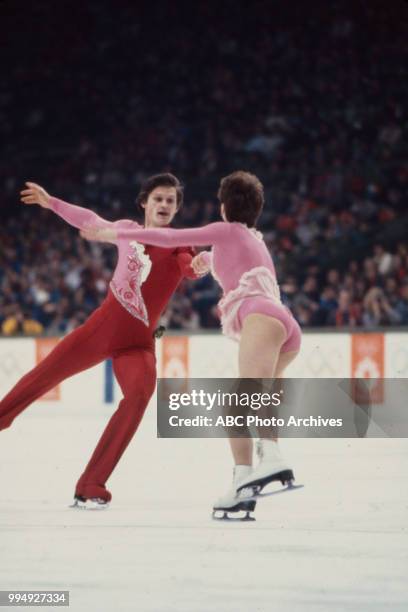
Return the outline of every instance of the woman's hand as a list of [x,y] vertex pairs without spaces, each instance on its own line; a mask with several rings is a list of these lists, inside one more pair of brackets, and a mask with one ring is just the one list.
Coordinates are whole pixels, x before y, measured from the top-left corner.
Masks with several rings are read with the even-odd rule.
[[80,232],[81,237],[87,240],[92,241],[114,243],[116,243],[117,238],[117,234],[116,230],[109,228],[101,228],[99,229],[95,227],[85,227]]
[[31,182],[26,182],[25,184],[27,188],[20,192],[21,202],[29,205],[34,204],[38,204],[45,208],[51,208],[50,201],[51,196],[39,185]]
[[202,276],[208,273],[210,269],[210,268],[207,262],[205,262],[203,258],[201,253],[200,253],[194,257],[191,262],[191,266],[193,269],[194,273],[198,275],[198,276]]

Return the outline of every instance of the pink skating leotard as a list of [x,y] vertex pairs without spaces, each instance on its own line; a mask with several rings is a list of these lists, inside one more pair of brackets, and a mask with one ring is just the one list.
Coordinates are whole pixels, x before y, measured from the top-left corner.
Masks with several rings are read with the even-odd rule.
[[243,319],[251,313],[265,314],[280,320],[286,328],[287,338],[282,348],[283,352],[300,349],[301,332],[298,324],[289,310],[282,304],[273,261],[262,237],[261,233],[240,223],[216,222],[200,228],[188,229],[172,229],[168,228],[152,229],[118,227],[117,238],[119,245],[124,241],[135,240],[141,243],[170,248],[192,245],[197,246],[213,245],[212,251],[202,255],[211,267],[214,276],[223,288],[224,296],[219,304],[223,331],[228,337],[239,340]]

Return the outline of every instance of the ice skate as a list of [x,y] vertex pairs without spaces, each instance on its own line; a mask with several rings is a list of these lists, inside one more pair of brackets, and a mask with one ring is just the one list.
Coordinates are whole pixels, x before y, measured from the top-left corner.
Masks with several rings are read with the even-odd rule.
[[108,508],[111,503],[101,498],[90,498],[88,499],[84,497],[78,495],[74,497],[74,502],[70,506],[70,508],[80,509],[87,510],[103,510]]
[[[244,488],[238,493],[237,489],[243,479],[248,477],[252,471],[252,466],[238,465],[234,467],[232,486],[226,494],[218,499],[214,504],[212,517],[216,520],[251,521],[256,520],[250,513],[254,511],[256,503],[253,499],[247,501],[247,498],[253,496],[253,488]],[[240,513],[240,516],[230,517],[230,513],[235,514]]]
[[[238,493],[242,490],[252,488],[253,494],[250,500],[255,500],[262,497],[302,487],[304,485],[293,485],[295,478],[292,470],[282,456],[280,450],[278,443],[273,440],[263,439],[257,443],[257,453],[260,460],[256,468],[242,480],[237,488]],[[270,483],[276,481],[286,486],[282,489],[266,493],[262,493],[263,488]]]

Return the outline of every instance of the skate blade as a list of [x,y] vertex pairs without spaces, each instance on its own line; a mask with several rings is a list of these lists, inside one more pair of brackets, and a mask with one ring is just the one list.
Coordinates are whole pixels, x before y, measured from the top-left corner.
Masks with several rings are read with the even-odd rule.
[[69,508],[73,509],[89,511],[99,511],[106,510],[109,506],[109,502],[102,503],[90,500],[83,502],[79,500],[74,500],[73,504],[69,505]]
[[261,490],[268,484],[272,482],[281,482],[282,485],[284,485],[295,480],[294,475],[292,470],[288,469],[289,470],[284,470],[271,475],[256,479],[240,486],[237,490],[238,494],[242,490],[246,488],[251,488]]
[[[218,510],[213,510],[212,519],[217,521],[232,522],[254,522],[256,519],[251,514],[249,510],[245,511],[245,515],[240,517],[232,516],[228,513],[232,511]],[[217,513],[222,513],[222,516],[217,516]]]
[[256,504],[251,498],[251,495],[247,495],[249,496],[242,500],[237,500],[237,503],[233,506],[228,507],[224,506],[213,506],[213,512],[227,512],[231,513],[244,512],[251,512],[255,510]]
[[290,480],[286,485],[286,486],[279,489],[273,491],[269,491],[265,493],[262,493],[262,488],[260,488],[258,492],[255,492],[253,496],[248,499],[250,500],[257,501],[263,498],[283,493],[303,488],[304,486],[303,484],[297,485],[293,484]]

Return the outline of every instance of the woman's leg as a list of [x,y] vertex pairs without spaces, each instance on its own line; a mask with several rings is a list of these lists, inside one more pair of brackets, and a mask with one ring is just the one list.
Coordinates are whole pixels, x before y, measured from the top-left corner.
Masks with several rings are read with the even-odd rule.
[[287,333],[284,324],[279,320],[273,317],[262,314],[255,313],[247,316],[244,320],[241,332],[241,339],[239,349],[239,373],[241,378],[252,378],[256,379],[265,378],[273,378],[279,360],[281,348],[286,339]]
[[[257,379],[276,378],[282,377],[285,369],[295,358],[298,353],[300,344],[300,329],[297,324],[293,326],[293,333],[287,337],[285,326],[277,318],[265,316],[270,322],[258,318],[256,333],[246,338],[243,347],[244,352],[242,362],[249,365],[245,370],[246,376]],[[252,472],[241,480],[238,490],[256,485],[262,487],[274,480],[280,480],[282,484],[293,481],[294,477],[292,470],[281,455],[277,441],[276,429],[272,427],[257,428],[260,437],[259,450],[260,462]],[[254,345],[255,351],[259,351],[258,357],[251,345],[251,337],[255,339]],[[285,332],[282,336],[282,326]],[[255,315],[260,317],[265,315]],[[275,323],[281,324],[281,327]]]
[[[239,378],[254,379],[268,379],[273,378],[280,359],[280,350],[287,336],[286,328],[281,321],[266,315],[254,313],[247,316],[244,320],[241,332],[241,337],[239,349]],[[252,438],[229,438],[235,465],[252,465],[253,445]]]
[[282,353],[282,351],[279,356],[274,375],[275,378],[282,378],[285,370],[290,364],[297,356],[300,350],[294,350],[286,352]]
[[[269,379],[273,377],[279,360],[280,350],[287,337],[286,329],[282,322],[272,317],[263,314],[253,313],[245,317],[242,325],[239,352],[239,375],[241,379],[249,379],[250,392],[263,383],[258,379]],[[253,441],[251,437],[231,437],[229,440],[235,464],[232,488],[225,495],[217,500],[214,505],[214,510],[233,511],[237,509],[252,510],[255,506],[254,502],[247,502],[253,506],[247,506],[244,498],[237,499],[236,494],[238,486],[251,477],[252,469]],[[244,384],[245,388],[249,386]]]

